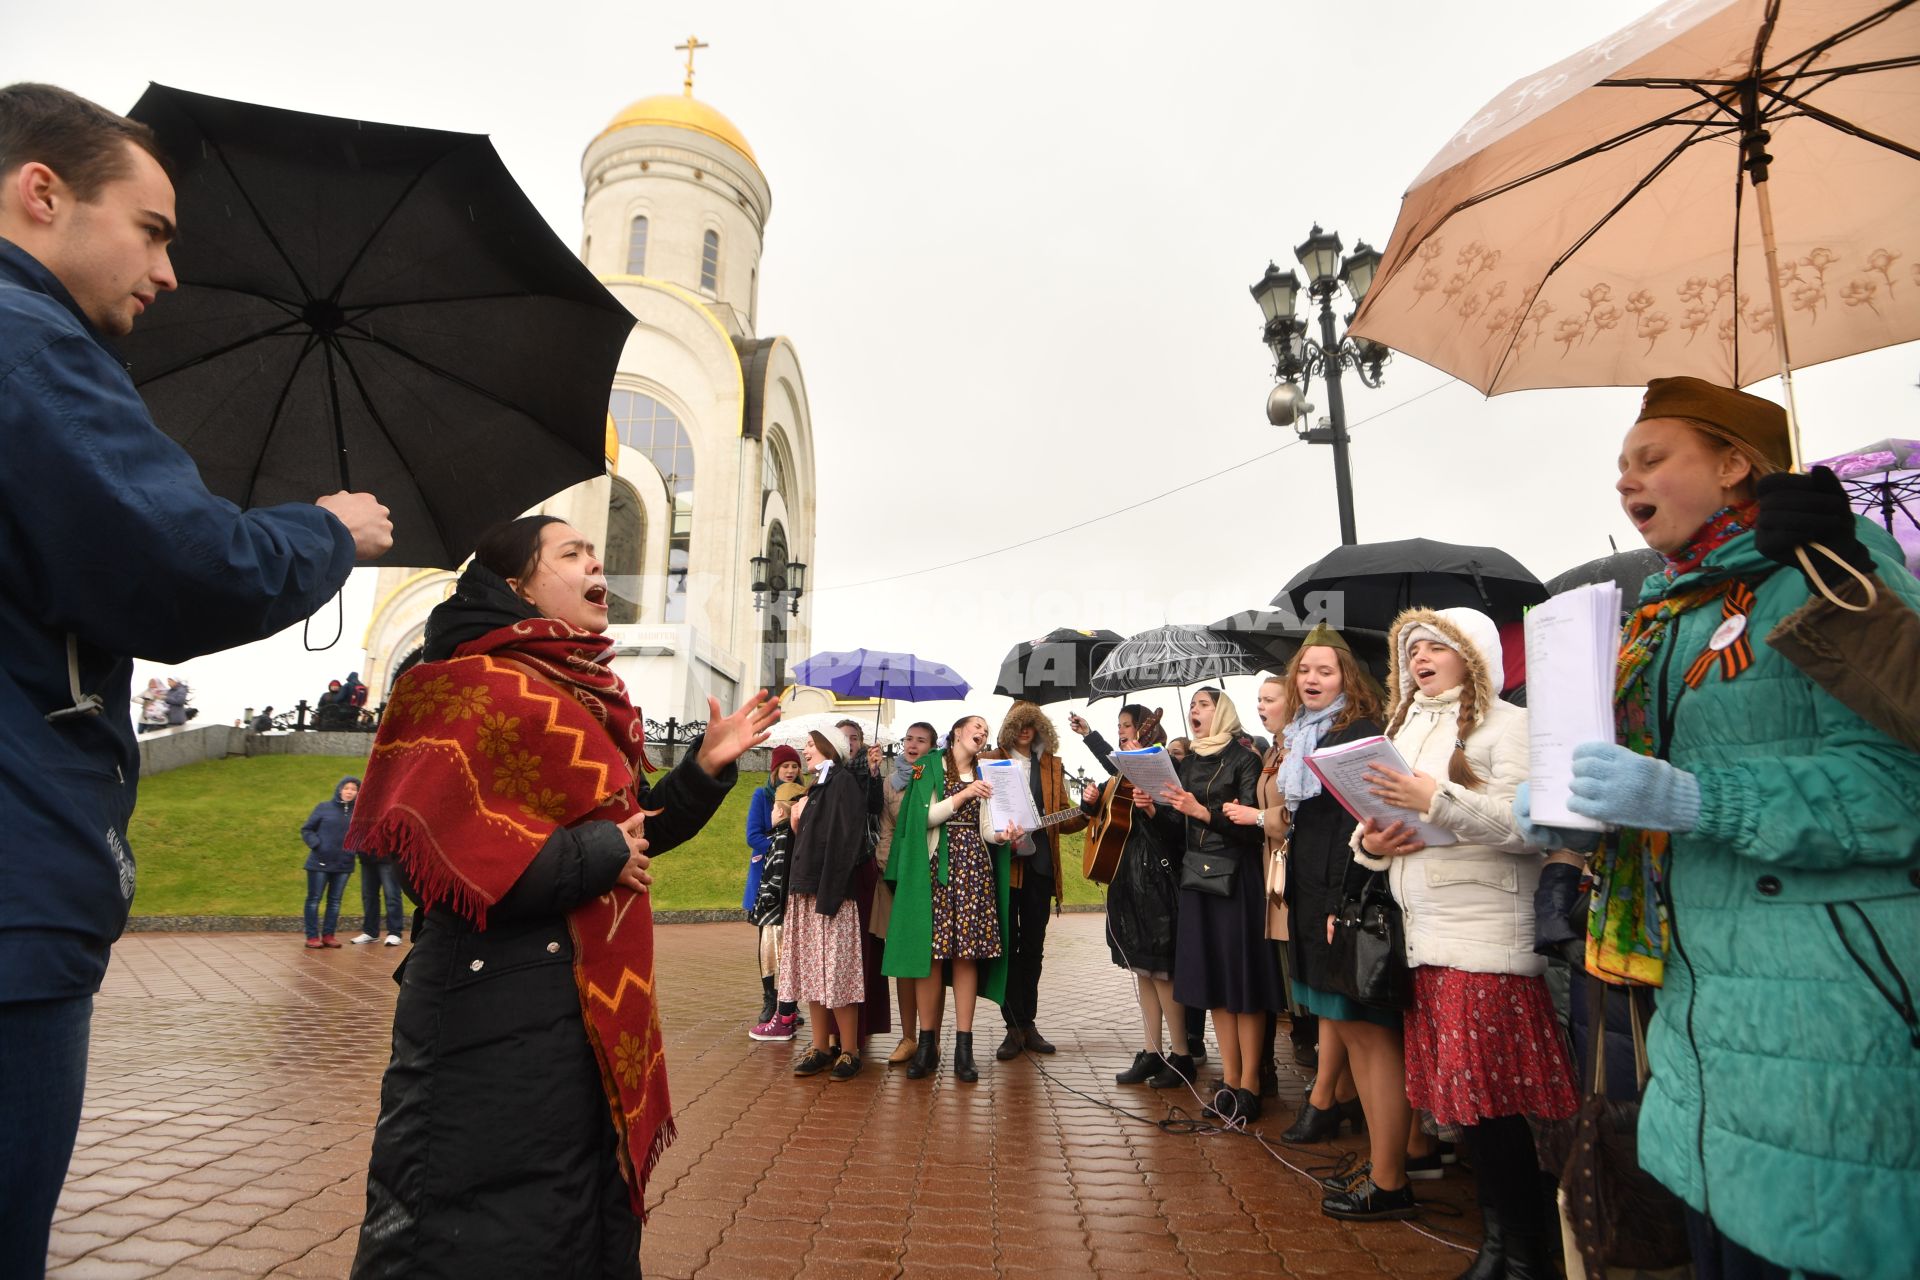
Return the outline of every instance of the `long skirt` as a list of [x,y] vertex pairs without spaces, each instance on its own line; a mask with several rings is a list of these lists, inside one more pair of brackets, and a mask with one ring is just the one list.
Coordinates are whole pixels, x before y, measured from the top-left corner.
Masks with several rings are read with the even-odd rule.
[[778,990],[781,1000],[818,1003],[834,1009],[862,1003],[865,995],[864,968],[858,905],[853,897],[847,897],[831,918],[817,914],[815,895],[794,893],[790,897],[783,930]]
[[1267,893],[1261,878],[1261,860],[1256,852],[1241,855],[1230,896],[1222,897],[1182,888],[1179,892],[1173,976],[1175,1001],[1189,1008],[1221,1009],[1238,1014],[1278,1012],[1285,1004],[1274,948],[1266,938]]
[[930,854],[932,913],[932,938],[931,955],[932,959],[983,959],[1001,956],[1001,933],[992,861],[974,823],[956,820],[948,826],[948,884],[939,883],[937,853]]
[[1564,1120],[1578,1108],[1574,1078],[1542,977],[1472,972],[1436,966],[1420,966],[1413,969],[1414,1003],[1404,1016],[1407,1095],[1414,1109],[1428,1111],[1442,1125],[1467,1125],[1507,1115]]

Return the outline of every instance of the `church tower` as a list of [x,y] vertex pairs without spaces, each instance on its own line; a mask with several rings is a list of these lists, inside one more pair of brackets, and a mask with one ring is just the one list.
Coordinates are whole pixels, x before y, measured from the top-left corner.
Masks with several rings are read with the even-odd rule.
[[[787,668],[809,652],[811,602],[805,592],[815,538],[815,479],[810,412],[799,358],[788,338],[757,335],[757,292],[772,190],[745,135],[720,111],[692,96],[693,53],[704,46],[690,39],[683,91],[641,98],[618,112],[585,149],[582,260],[636,317],[610,391],[606,475],[557,494],[537,509],[569,520],[599,544],[610,582],[617,668],[650,718],[705,719],[709,693],[730,710],[755,687],[785,688]],[[451,575],[382,570],[379,602],[367,639],[369,684],[382,699],[393,667],[418,642],[427,611],[450,589]]]

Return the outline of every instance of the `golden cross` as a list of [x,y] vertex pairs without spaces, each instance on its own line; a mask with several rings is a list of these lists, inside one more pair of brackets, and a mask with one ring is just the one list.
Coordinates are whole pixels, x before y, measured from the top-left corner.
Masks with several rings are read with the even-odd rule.
[[700,42],[697,37],[690,35],[687,43],[675,46],[676,51],[687,51],[686,76],[683,89],[687,97],[691,97],[693,89],[694,63],[694,55],[697,50],[709,48],[708,44]]

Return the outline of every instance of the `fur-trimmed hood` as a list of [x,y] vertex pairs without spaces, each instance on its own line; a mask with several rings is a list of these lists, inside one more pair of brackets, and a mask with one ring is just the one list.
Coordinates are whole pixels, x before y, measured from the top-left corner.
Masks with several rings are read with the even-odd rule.
[[1479,709],[1475,724],[1485,719],[1485,709],[1497,702],[1504,670],[1503,652],[1496,623],[1485,614],[1469,608],[1459,607],[1437,610],[1422,607],[1405,610],[1394,619],[1389,632],[1393,667],[1393,700],[1387,718],[1392,723],[1417,692],[1407,657],[1416,632],[1425,627],[1464,657]]
[[1057,731],[1042,708],[1030,702],[1016,701],[1000,726],[995,745],[1003,755],[1013,750],[1020,732],[1029,727],[1036,728],[1036,755],[1044,754],[1059,755],[1059,740]]

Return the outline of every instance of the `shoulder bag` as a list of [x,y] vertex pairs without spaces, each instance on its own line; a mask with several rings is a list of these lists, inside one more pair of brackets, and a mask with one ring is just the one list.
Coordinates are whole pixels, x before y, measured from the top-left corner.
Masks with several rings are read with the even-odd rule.
[[1403,915],[1388,886],[1385,872],[1375,871],[1357,895],[1347,898],[1335,916],[1327,978],[1330,989],[1366,1006],[1387,1009],[1405,1009],[1412,1004],[1412,979],[1407,965]]

